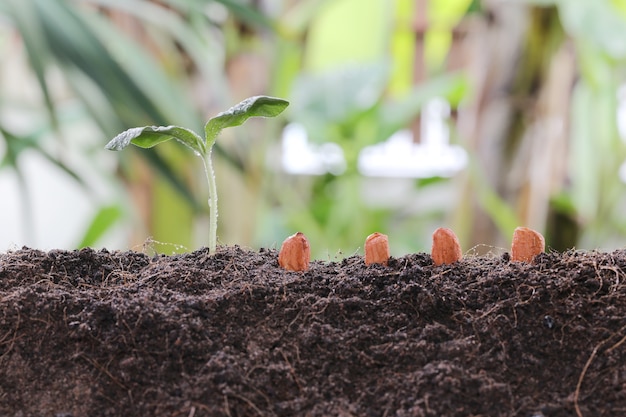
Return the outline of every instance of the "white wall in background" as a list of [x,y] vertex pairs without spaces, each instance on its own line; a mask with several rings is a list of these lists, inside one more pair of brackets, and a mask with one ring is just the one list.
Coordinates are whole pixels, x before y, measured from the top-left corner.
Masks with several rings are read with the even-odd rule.
[[[27,152],[20,156],[20,166],[24,174],[27,188],[23,190],[14,171],[7,169],[0,171],[0,191],[2,198],[0,205],[0,250],[26,246],[40,249],[73,248],[78,242],[81,233],[88,223],[94,209],[84,194],[72,180],[41,156],[33,152]],[[24,192],[30,201],[30,214],[24,204]]]

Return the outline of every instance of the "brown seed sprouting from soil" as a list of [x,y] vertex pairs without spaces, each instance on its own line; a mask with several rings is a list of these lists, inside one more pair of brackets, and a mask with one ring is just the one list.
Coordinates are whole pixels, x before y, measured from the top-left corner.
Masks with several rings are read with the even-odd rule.
[[390,254],[388,239],[387,235],[376,232],[367,236],[365,243],[365,265],[376,264],[388,265]]
[[512,261],[530,262],[539,254],[545,251],[545,242],[544,238],[540,233],[525,227],[519,227],[515,229],[513,236],[511,251],[511,257]]
[[310,246],[308,240],[304,234],[298,231],[297,233],[287,238],[283,243],[280,250],[278,260],[280,266],[289,271],[304,271],[309,268],[310,256]]
[[451,229],[445,228],[439,228],[432,234],[433,242],[431,252],[431,256],[435,265],[450,264],[461,260],[462,256],[461,246],[457,237]]

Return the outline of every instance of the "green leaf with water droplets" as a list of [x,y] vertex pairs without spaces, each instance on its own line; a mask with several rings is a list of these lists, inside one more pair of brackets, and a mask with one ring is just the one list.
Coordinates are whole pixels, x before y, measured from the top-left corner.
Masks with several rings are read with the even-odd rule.
[[121,133],[111,140],[105,147],[105,149],[119,151],[132,144],[142,148],[150,148],[158,144],[169,140],[174,139],[182,143],[200,155],[204,155],[206,150],[204,142],[202,138],[194,132],[185,128],[174,126],[148,126],[144,127],[132,128]]
[[289,102],[283,99],[265,96],[254,96],[246,99],[234,106],[210,119],[205,126],[206,142],[207,149],[211,147],[219,134],[224,128],[238,126],[242,124],[250,117],[274,117],[282,113],[289,104]]

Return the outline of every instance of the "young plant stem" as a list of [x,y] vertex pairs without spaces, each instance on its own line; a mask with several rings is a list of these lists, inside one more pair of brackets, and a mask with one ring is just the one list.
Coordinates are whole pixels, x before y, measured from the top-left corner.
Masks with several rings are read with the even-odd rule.
[[214,169],[211,160],[212,148],[219,134],[224,128],[238,126],[242,124],[251,117],[274,117],[278,115],[289,105],[288,101],[278,98],[263,96],[255,96],[244,100],[238,104],[210,119],[205,125],[205,135],[204,139],[191,130],[176,126],[147,126],[129,129],[119,134],[106,145],[105,149],[118,151],[132,144],[142,148],[150,148],[160,143],[174,139],[191,149],[194,153],[202,158],[209,189],[208,203],[209,207],[209,239],[208,246],[210,255],[216,252],[217,243],[218,200]]
[[211,156],[213,147],[211,146],[202,157],[206,177],[209,189],[208,206],[209,204],[209,239],[208,246],[210,255],[211,254],[215,253],[217,244],[217,231],[218,209],[218,204],[217,189],[214,170],[212,163]]

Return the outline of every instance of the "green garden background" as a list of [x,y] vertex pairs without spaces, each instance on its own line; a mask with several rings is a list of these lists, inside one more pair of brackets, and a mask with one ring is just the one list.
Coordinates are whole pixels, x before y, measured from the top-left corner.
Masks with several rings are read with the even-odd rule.
[[[43,235],[58,248],[101,247],[166,253],[190,251],[206,245],[208,234],[207,191],[201,164],[188,149],[171,142],[148,151],[136,149],[114,154],[103,147],[117,133],[139,125],[179,125],[201,132],[207,119],[252,95],[270,95],[288,99],[292,105],[277,119],[256,119],[239,128],[225,130],[214,150],[220,209],[218,242],[255,249],[278,247],[285,237],[299,230],[309,237],[314,258],[331,261],[360,252],[366,235],[378,231],[389,235],[392,255],[429,250],[433,230],[443,225],[455,230],[466,253],[499,253],[507,249],[515,226],[525,225],[545,234],[547,247],[559,251],[571,248],[612,250],[626,246],[626,185],[619,175],[626,157],[626,0],[569,1],[369,0],[3,0],[0,7],[0,217],[20,233],[4,236],[15,246],[39,244]],[[402,128],[411,133],[414,144],[426,144],[424,109],[437,98],[451,109],[443,121],[449,145],[462,148],[467,158],[463,167],[454,173],[413,176],[363,175],[358,158],[364,148],[379,145]],[[303,127],[312,150],[332,142],[342,149],[344,168],[316,175],[287,173],[281,159],[283,131],[287,125]],[[60,177],[83,199],[77,204],[60,192],[46,196],[33,192],[38,182]],[[68,217],[51,219],[42,216],[54,206]],[[32,173],[31,165],[45,166],[50,176]],[[79,221],[74,211],[80,209],[87,216]]]

